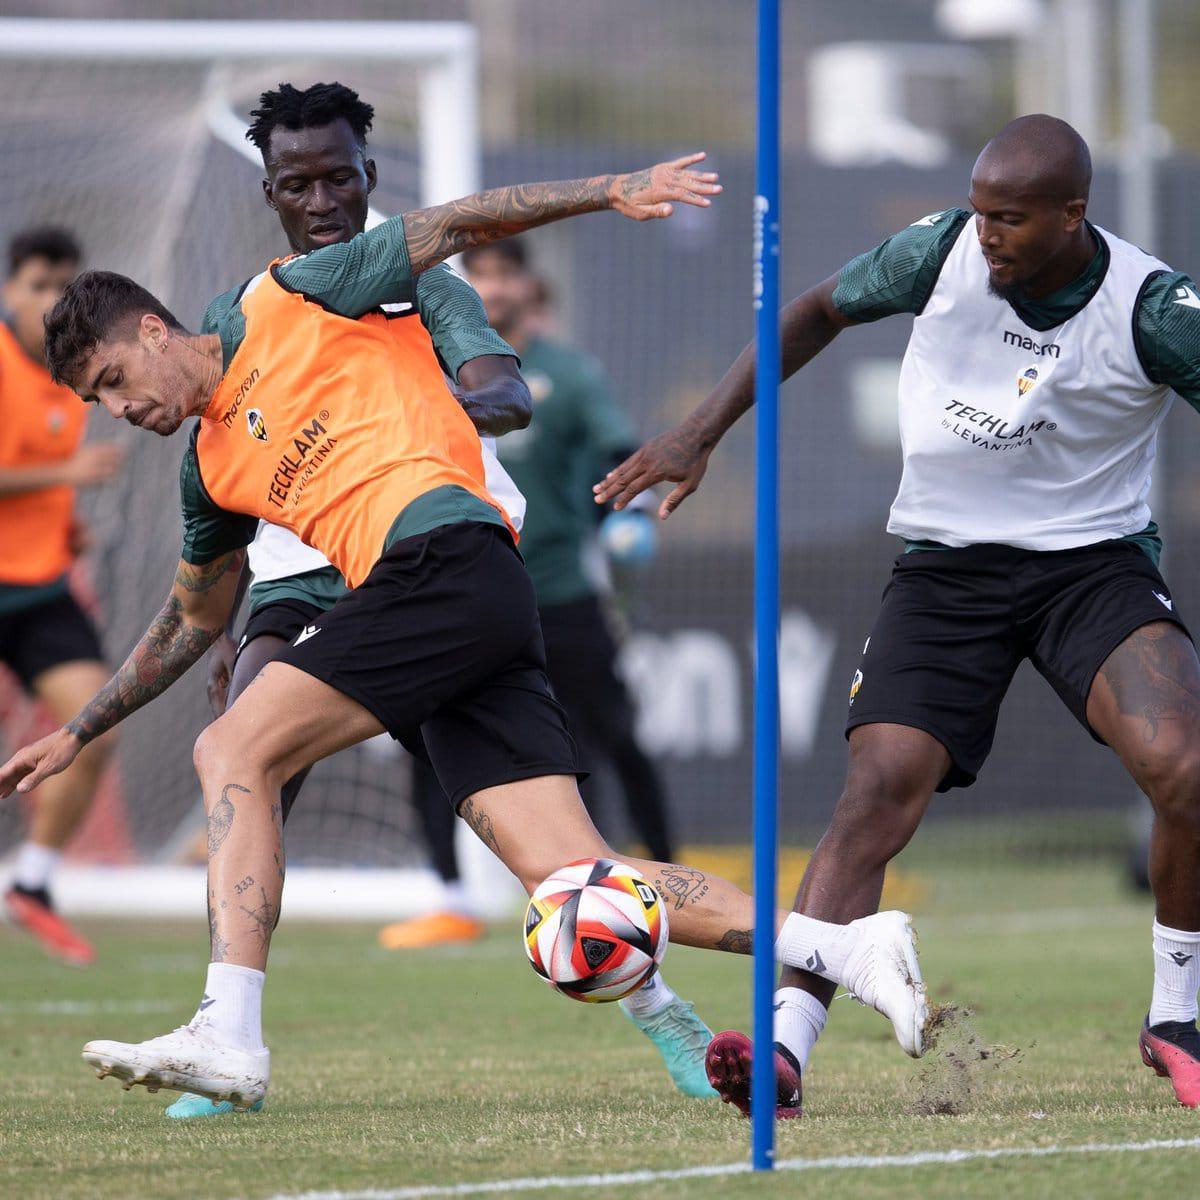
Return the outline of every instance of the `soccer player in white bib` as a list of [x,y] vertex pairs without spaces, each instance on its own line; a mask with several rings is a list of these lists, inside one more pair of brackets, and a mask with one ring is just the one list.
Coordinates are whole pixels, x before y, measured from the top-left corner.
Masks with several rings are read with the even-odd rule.
[[[912,837],[935,791],[971,785],[989,753],[1001,702],[1019,663],[1028,657],[1087,731],[1114,751],[1155,809],[1150,873],[1155,899],[1153,991],[1139,1041],[1143,1061],[1170,1080],[1181,1105],[1200,1105],[1200,1038],[1196,1026],[1200,960],[1200,667],[1192,640],[1157,565],[1161,542],[1147,502],[1158,431],[1176,392],[1200,409],[1200,292],[1190,278],[1086,219],[1092,165],[1085,141],[1064,121],[1038,114],[1012,121],[987,144],[972,170],[969,210],[951,209],[924,217],[789,303],[782,312],[783,375],[790,377],[848,327],[899,313],[916,317],[898,384],[904,470],[887,529],[905,540],[852,686],[848,721],[849,767],[844,792],[800,885],[795,909],[827,921],[848,921],[877,910],[886,864]],[[621,504],[663,479],[679,484],[660,507],[664,519],[699,485],[715,443],[753,403],[753,348],[748,347],[705,402],[679,426],[651,441],[597,485],[597,499]],[[834,988],[821,975],[785,967],[776,999],[776,1063],[781,1095],[799,1093],[801,1072],[823,1027]],[[749,1041],[740,1033],[725,1033],[708,1048],[709,1077],[726,1098],[739,1102],[748,1084]]]

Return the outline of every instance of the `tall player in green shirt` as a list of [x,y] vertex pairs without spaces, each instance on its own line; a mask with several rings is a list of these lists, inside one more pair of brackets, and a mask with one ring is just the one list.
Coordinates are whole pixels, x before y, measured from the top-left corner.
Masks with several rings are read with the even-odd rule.
[[[1180,1104],[1200,1107],[1200,1036],[1196,1026],[1200,965],[1200,661],[1157,564],[1160,541],[1147,502],[1157,432],[1174,392],[1200,410],[1200,291],[1191,278],[1085,220],[1092,169],[1087,145],[1069,125],[1045,115],[1013,121],[984,147],[970,179],[970,210],[950,209],[924,217],[790,302],[782,311],[783,377],[794,374],[845,329],[894,314],[916,316],[899,385],[904,471],[888,528],[905,540],[850,690],[848,777],[833,818],[800,885],[796,909],[832,922],[876,910],[886,864],[910,840],[935,791],[971,785],[990,749],[1000,704],[1021,659],[1029,658],[1088,732],[1113,750],[1155,809],[1149,871],[1155,898],[1153,991],[1139,1043],[1144,1063],[1170,1079]],[[754,350],[749,346],[700,408],[675,429],[652,440],[596,487],[597,499],[620,506],[663,479],[679,484],[660,507],[664,519],[699,485],[713,447],[753,402]],[[822,1028],[833,989],[812,973],[785,968],[776,1005],[777,1070],[799,1090],[800,1073]],[[748,1085],[748,1041],[720,1034],[709,1051],[709,1075],[726,1098],[740,1103]]]

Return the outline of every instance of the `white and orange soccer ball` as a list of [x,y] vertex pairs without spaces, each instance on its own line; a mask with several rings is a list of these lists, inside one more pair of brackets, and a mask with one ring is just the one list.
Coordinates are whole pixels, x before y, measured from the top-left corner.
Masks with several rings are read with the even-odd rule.
[[525,949],[535,972],[563,995],[585,1002],[614,1002],[632,993],[656,971],[668,944],[668,920],[665,906],[656,890],[632,867],[614,860],[591,858],[576,861],[554,872],[536,889],[527,906],[524,928]]

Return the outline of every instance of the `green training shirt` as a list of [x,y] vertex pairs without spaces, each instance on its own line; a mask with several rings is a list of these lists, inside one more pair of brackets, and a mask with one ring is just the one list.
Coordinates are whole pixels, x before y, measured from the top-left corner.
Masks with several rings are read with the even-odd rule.
[[591,357],[567,345],[537,336],[522,351],[522,368],[533,399],[534,415],[529,429],[508,434],[497,442],[498,457],[528,502],[520,546],[542,607],[580,599],[595,590],[584,569],[584,551],[597,526],[597,510],[590,487],[614,456],[637,443],[629,418],[614,400],[600,365]]
[[[401,217],[393,218],[345,243],[325,247],[283,263],[276,271],[281,282],[332,311],[353,318],[387,305],[414,305],[429,334],[444,371],[455,379],[464,363],[486,355],[518,355],[488,324],[481,300],[467,282],[443,263],[413,278]],[[189,562],[207,562],[253,541],[258,519],[228,512],[216,505],[205,491],[195,458],[196,425],[192,433],[180,472],[184,533],[182,557]],[[207,306],[200,332],[219,335],[226,370],[245,336],[245,318],[240,302],[245,283],[218,296]],[[453,487],[419,498],[418,524],[425,524],[436,511],[435,525],[468,519],[500,524],[501,518],[490,505]],[[301,596],[283,580],[269,581],[252,590],[251,609],[284,596],[307,599],[313,603],[332,603],[336,597],[324,572],[310,572],[321,577],[317,590]],[[400,515],[388,541],[421,530],[407,528]]]
[[[950,209],[924,218],[847,263],[840,271],[832,299],[838,310],[856,322],[867,322],[898,314],[920,315],[932,293],[943,263],[972,213],[961,209]],[[1191,279],[1182,272],[1165,271],[1151,277],[1141,294],[1134,324],[1136,348],[1147,375],[1154,383],[1169,386],[1200,412],[1200,325],[1178,300],[1180,296],[1197,296],[1195,307],[1200,307],[1200,295]],[[1031,328],[1044,332],[1070,319],[1086,305],[1102,282],[1108,267],[1109,252],[1102,239],[1093,233],[1096,251],[1083,273],[1048,297],[1012,301],[1015,313]],[[1145,529],[1124,539],[1138,545],[1157,563],[1162,547],[1154,522]],[[908,542],[905,551],[942,548],[939,543]]]

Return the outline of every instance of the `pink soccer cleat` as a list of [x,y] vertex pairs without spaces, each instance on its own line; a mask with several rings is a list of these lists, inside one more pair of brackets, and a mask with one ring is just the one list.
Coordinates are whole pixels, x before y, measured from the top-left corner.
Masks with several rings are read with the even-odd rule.
[[1150,1027],[1147,1019],[1140,1034],[1139,1045],[1143,1062],[1160,1076],[1169,1077],[1179,1103],[1183,1106],[1193,1108],[1200,1106],[1200,1035],[1194,1022],[1163,1022]]
[[[714,1036],[707,1049],[705,1063],[709,1082],[725,1102],[733,1104],[746,1118],[750,1116],[750,1101],[752,1045],[750,1038],[738,1031],[724,1031]],[[802,1113],[802,1096],[801,1073],[795,1058],[783,1047],[776,1042],[775,1053],[777,1119],[799,1118]]]

